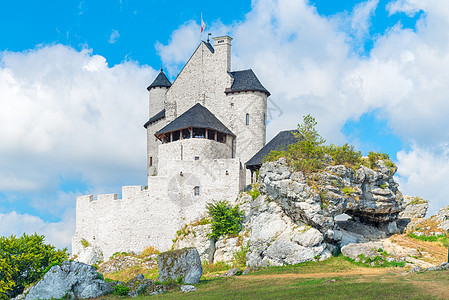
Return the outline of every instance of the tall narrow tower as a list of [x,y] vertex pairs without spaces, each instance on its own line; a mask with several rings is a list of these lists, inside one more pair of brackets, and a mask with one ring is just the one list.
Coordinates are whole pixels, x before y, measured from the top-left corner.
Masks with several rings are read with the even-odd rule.
[[161,68],[160,72],[151,85],[147,87],[149,94],[149,119],[144,126],[147,130],[147,176],[152,176],[157,175],[158,149],[160,141],[153,135],[165,125],[165,112],[166,94],[171,86],[171,83]]

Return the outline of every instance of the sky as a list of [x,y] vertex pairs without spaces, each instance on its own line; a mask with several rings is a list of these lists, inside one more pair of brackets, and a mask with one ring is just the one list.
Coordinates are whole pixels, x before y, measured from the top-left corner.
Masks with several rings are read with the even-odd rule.
[[[396,178],[403,194],[421,197],[430,201],[430,215],[449,203],[444,187],[449,185],[449,34],[449,2],[445,0],[343,0],[228,0],[225,5],[217,1],[132,0],[0,1],[0,235],[32,233],[44,234],[49,242],[59,247],[69,247],[75,228],[75,197],[86,194],[120,193],[122,185],[146,185],[146,133],[142,125],[148,120],[148,93],[146,89],[162,66],[170,79],[174,79],[202,39],[226,34],[232,36],[232,70],[252,68],[265,87],[270,91],[267,136],[268,140],[281,130],[296,128],[304,115],[311,114],[317,119],[319,132],[330,143],[350,143],[365,154],[374,150],[388,153],[398,167]],[[204,35],[200,34],[201,13],[206,24]]]

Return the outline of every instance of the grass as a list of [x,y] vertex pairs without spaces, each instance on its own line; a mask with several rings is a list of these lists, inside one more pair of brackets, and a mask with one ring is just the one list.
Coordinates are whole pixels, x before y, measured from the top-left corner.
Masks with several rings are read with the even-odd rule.
[[[418,273],[405,273],[403,268],[367,268],[359,266],[340,257],[334,257],[322,262],[309,262],[297,265],[267,268],[256,271],[244,276],[225,278],[202,279],[196,286],[198,292],[183,294],[178,288],[160,295],[148,297],[138,297],[142,299],[177,299],[181,297],[187,299],[295,299],[299,297],[304,299],[449,299],[449,291],[446,286],[449,281],[449,271],[445,271]],[[106,299],[124,299],[110,294]]]

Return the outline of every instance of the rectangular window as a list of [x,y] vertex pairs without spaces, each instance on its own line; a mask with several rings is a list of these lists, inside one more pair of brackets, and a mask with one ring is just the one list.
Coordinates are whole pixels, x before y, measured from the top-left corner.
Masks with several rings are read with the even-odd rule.
[[149,163],[150,167],[153,165],[153,159],[151,156],[150,159]]
[[198,161],[199,160],[199,156],[195,156],[195,161]]
[[200,195],[200,188],[201,187],[197,186],[195,187],[194,188],[194,195],[196,196]]
[[246,125],[249,125],[249,115],[247,112],[246,117]]

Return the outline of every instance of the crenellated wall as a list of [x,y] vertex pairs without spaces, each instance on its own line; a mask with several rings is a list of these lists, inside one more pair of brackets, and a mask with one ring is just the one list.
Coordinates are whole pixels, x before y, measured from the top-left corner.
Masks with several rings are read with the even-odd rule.
[[[150,176],[148,180],[148,190],[142,190],[141,186],[126,186],[122,188],[122,199],[118,199],[117,194],[110,194],[98,195],[95,201],[92,195],[78,197],[76,205],[76,231],[72,241],[72,253],[77,256],[83,248],[80,240],[85,239],[92,245],[100,248],[106,261],[114,252],[141,252],[145,247],[154,246],[163,251],[169,250],[178,230],[184,225],[193,221],[200,215],[205,212],[206,203],[216,200],[234,200],[243,189],[244,185],[241,178],[245,176],[245,169],[240,159],[213,159],[193,162],[189,161],[178,161],[167,168],[165,176]],[[199,187],[199,195],[195,195],[195,187]]]

